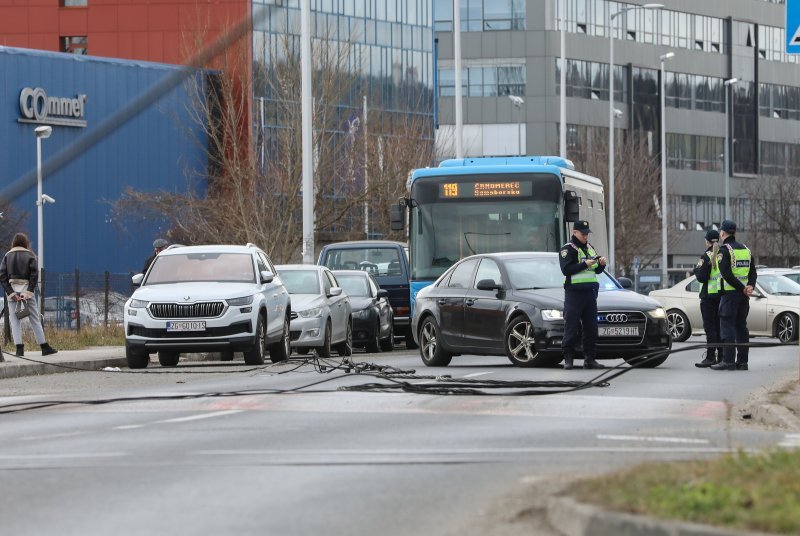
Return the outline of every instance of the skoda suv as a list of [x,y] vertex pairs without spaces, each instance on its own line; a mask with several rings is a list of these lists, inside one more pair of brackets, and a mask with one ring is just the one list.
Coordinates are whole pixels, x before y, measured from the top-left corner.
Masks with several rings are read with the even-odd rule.
[[231,360],[234,352],[243,352],[245,363],[253,365],[263,364],[267,353],[273,362],[285,361],[290,354],[290,324],[291,306],[290,297],[267,254],[252,244],[242,245],[172,246],[158,255],[146,273],[133,276],[133,283],[141,285],[125,304],[124,321],[127,362],[130,368],[146,368],[151,353],[157,352],[161,366],[177,366],[181,352],[221,352],[223,360]]

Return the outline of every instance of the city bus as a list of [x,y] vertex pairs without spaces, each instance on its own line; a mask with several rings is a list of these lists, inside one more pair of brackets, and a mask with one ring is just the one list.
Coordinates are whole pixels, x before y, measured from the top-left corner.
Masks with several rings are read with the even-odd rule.
[[606,211],[603,186],[599,179],[576,171],[570,160],[549,156],[526,156],[522,157],[488,157],[445,160],[438,167],[413,170],[408,177],[406,197],[391,208],[391,230],[406,230],[409,245],[411,308],[417,292],[434,281],[459,259],[475,254],[514,251],[557,251],[570,238],[572,222],[579,219],[589,221],[592,232],[590,241],[598,252],[607,252]]

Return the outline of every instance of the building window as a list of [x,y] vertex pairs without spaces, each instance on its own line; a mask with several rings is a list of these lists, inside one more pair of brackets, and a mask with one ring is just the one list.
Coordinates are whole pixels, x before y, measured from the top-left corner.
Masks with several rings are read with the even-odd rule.
[[722,162],[724,142],[725,138],[684,134],[667,133],[667,167],[677,169],[722,172]]
[[[474,97],[488,97],[514,95],[525,95],[526,84],[525,79],[525,66],[514,65],[510,66],[486,66],[472,65],[462,69],[462,95]],[[439,97],[450,97],[455,95],[455,78],[453,69],[439,69]]]
[[[608,101],[609,85],[608,64],[579,60],[568,59],[566,79],[567,89],[566,96],[571,97]],[[625,74],[625,67],[621,65],[615,65],[614,69],[615,73],[614,86],[615,102],[625,102],[627,93],[627,78]],[[560,96],[560,59],[556,58],[555,62],[556,68],[556,94]]]
[[691,109],[705,111],[724,112],[724,105],[723,78],[672,72],[665,72],[665,100],[667,107],[683,109]]
[[88,0],[60,0],[60,7],[88,7]]
[[[461,30],[466,32],[479,31],[526,30],[525,15],[525,0],[462,0],[461,7]],[[453,13],[452,0],[435,0],[434,7],[434,31],[453,31]]]
[[61,36],[61,52],[73,54],[83,55],[87,54],[88,42],[88,38],[85,36]]

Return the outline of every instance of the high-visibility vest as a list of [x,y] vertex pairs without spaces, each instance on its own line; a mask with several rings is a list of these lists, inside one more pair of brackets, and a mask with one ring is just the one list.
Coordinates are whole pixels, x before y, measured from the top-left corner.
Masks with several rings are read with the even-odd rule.
[[[750,250],[746,247],[739,249],[734,248],[729,244],[725,244],[729,251],[733,276],[746,286],[748,282],[750,269],[752,258]],[[722,286],[722,291],[736,290],[723,279]]]
[[713,251],[709,251],[705,253],[708,257],[711,264],[711,269],[709,279],[707,285],[707,295],[713,295],[718,294],[721,290],[721,279],[722,281],[721,273],[719,269],[718,264],[715,269],[714,264]]
[[[593,268],[587,268],[571,276],[570,280],[573,285],[578,284],[597,283],[597,275]],[[583,249],[578,247],[571,243],[568,244],[578,252],[578,261],[579,263],[591,257],[595,257],[596,253],[591,245],[587,245],[587,253],[584,253]]]

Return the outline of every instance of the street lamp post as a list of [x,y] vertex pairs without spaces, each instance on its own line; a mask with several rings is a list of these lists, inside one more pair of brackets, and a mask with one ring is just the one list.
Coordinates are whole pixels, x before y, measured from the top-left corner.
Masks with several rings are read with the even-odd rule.
[[508,95],[509,98],[518,112],[517,114],[518,120],[518,147],[519,155],[523,156],[525,153],[521,144],[521,107],[524,103],[524,100],[520,96]]
[[660,87],[661,127],[660,141],[661,151],[661,180],[662,244],[662,288],[667,288],[668,284],[668,275],[667,264],[668,260],[667,251],[667,198],[666,175],[666,137],[665,120],[666,116],[665,99],[665,61],[675,56],[674,52],[669,52],[660,56],[661,83]]
[[44,269],[43,224],[43,206],[45,201],[43,196],[42,187],[42,163],[41,140],[50,137],[53,127],[44,125],[36,128],[35,131],[37,146],[37,197],[36,201],[37,209],[37,253],[39,268],[39,285],[42,286],[42,270]]
[[641,9],[659,9],[664,7],[663,4],[653,3],[650,3],[639,6],[631,6],[621,9],[609,17],[609,44],[610,48],[609,67],[609,187],[609,270],[611,274],[615,274],[615,212],[614,147],[614,58],[613,54],[614,32],[614,19],[620,15],[632,10]]
[[725,122],[724,129],[725,133],[724,142],[724,149],[723,153],[724,157],[724,169],[723,169],[725,184],[724,188],[725,192],[724,220],[731,218],[730,210],[729,169],[729,98],[728,96],[729,88],[733,86],[738,80],[738,78],[732,78],[724,81],[725,105]]
[[564,0],[559,0],[560,38],[560,62],[561,66],[560,73],[560,97],[559,122],[560,126],[559,137],[559,156],[564,159],[567,159],[566,140],[566,59],[566,55],[565,51],[566,43],[566,19],[565,4]]

